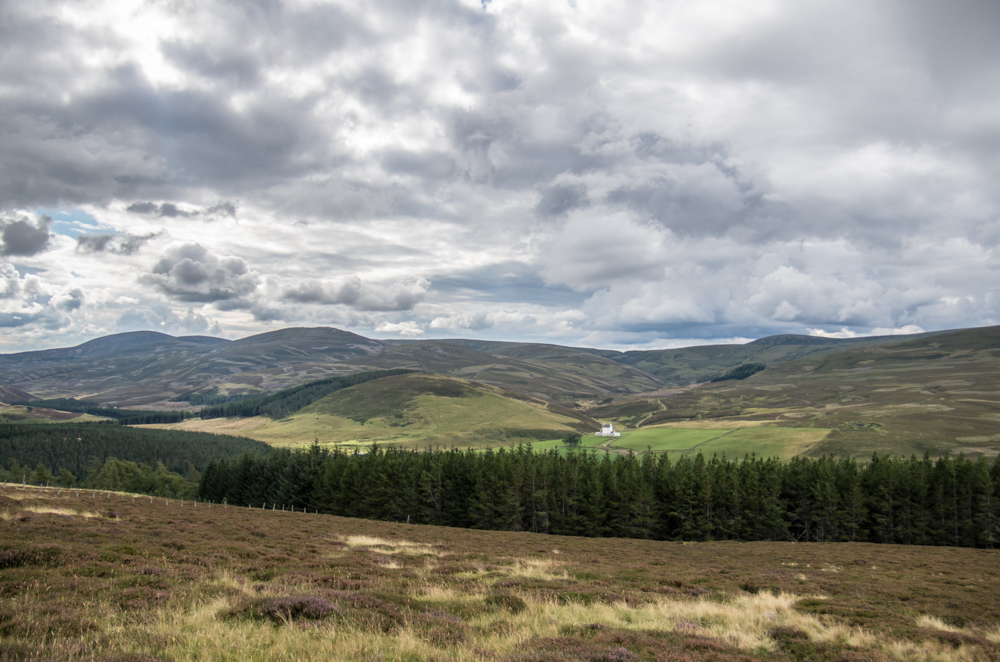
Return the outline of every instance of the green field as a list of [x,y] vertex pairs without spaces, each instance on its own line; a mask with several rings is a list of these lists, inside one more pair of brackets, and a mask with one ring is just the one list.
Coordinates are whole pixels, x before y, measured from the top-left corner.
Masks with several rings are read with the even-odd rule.
[[735,429],[724,435],[718,436],[690,449],[688,452],[700,452],[708,456],[716,454],[739,458],[749,454],[766,457],[778,457],[785,459],[798,455],[806,454],[830,433],[829,429],[806,428],[755,427]]
[[[692,428],[660,427],[624,431],[621,437],[611,438],[589,435],[582,438],[579,449],[602,450],[610,452],[665,452],[680,455],[700,452],[707,456],[718,455],[739,459],[748,454],[766,457],[779,457],[784,459],[807,453],[830,433],[830,429],[806,428],[754,427],[732,429],[718,428]],[[577,450],[565,445],[562,438],[532,443],[533,449],[537,452],[556,450],[563,454]]]
[[730,430],[720,429],[713,430],[701,429],[667,428],[648,428],[636,430],[625,430],[620,438],[616,438],[611,441],[610,447],[640,451],[650,450],[655,451],[685,451],[693,448],[710,440],[726,434]]

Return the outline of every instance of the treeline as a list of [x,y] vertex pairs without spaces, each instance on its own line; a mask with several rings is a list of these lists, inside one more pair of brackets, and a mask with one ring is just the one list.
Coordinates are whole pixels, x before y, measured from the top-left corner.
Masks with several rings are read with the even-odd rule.
[[528,446],[482,452],[450,450],[419,452],[374,447],[364,455],[314,447],[306,451],[277,450],[267,455],[211,462],[201,475],[200,498],[239,504],[293,506],[336,515],[460,527],[602,537],[606,536],[680,540],[745,540],[837,541],[993,547],[1000,543],[1000,461],[959,457],[930,458],[875,456],[865,464],[850,458],[797,458],[787,461],[750,456],[742,460],[683,456],[673,461],[667,454],[611,455],[592,452],[536,453]]
[[196,498],[199,486],[200,474],[191,464],[183,474],[170,471],[159,461],[154,468],[147,464],[109,458],[102,463],[95,458],[85,476],[81,478],[63,467],[53,474],[41,461],[33,467],[23,466],[14,459],[9,460],[6,466],[0,465],[0,481],[52,487],[123,491],[170,498]]
[[270,447],[263,443],[246,438],[197,432],[133,428],[115,425],[69,424],[0,424],[0,459],[8,465],[11,459],[30,468],[40,464],[56,474],[63,468],[76,476],[87,475],[96,460],[102,464],[110,458],[156,467],[161,462],[168,471],[184,473],[192,467],[201,472],[213,459],[247,454],[258,455],[269,452]]
[[14,402],[13,404],[29,407],[44,408],[67,412],[82,413],[113,419],[120,425],[160,424],[180,422],[185,419],[187,413],[180,411],[168,412],[160,411],[123,409],[100,407],[97,403],[69,398],[56,398],[52,399]]
[[171,401],[180,402],[188,402],[191,406],[200,405],[217,405],[249,398],[255,396],[248,394],[222,394],[215,391],[207,393],[188,392],[177,396]]
[[198,413],[202,419],[229,417],[243,417],[264,416],[274,419],[283,418],[336,391],[380,378],[414,372],[406,369],[391,369],[355,373],[348,375],[325,378],[287,389],[271,395],[252,397],[204,408]]
[[710,382],[719,382],[729,380],[742,380],[762,371],[766,368],[766,364],[760,363],[745,363],[726,371],[720,375],[711,379]]

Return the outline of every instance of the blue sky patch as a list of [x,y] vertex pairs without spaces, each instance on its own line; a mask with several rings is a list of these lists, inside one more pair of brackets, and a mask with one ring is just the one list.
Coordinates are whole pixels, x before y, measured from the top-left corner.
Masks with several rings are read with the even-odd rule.
[[46,208],[38,207],[35,212],[40,216],[47,215],[54,220],[49,229],[55,233],[76,239],[81,233],[89,233],[97,231],[111,229],[102,226],[95,217],[85,211],[78,209]]

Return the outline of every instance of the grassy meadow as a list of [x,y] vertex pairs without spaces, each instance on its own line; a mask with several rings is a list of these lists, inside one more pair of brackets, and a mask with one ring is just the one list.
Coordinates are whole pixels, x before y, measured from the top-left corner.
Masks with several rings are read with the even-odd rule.
[[556,439],[531,443],[536,451],[557,450],[562,453],[583,449],[599,450],[614,453],[641,452],[668,453],[674,455],[701,453],[709,457],[716,455],[737,459],[749,454],[755,454],[760,457],[777,457],[784,459],[807,453],[829,434],[830,430],[818,428],[796,428],[756,425],[734,428],[724,428],[714,421],[702,427],[696,421],[685,424],[690,427],[670,425],[624,430],[621,436],[613,438],[585,435],[576,449],[566,446],[562,439]]
[[419,526],[105,493],[8,488],[0,489],[0,659],[5,660],[349,660],[501,660],[510,662],[584,660],[830,660],[1000,660],[999,551],[859,544],[709,543],[688,544],[617,539],[590,539]]

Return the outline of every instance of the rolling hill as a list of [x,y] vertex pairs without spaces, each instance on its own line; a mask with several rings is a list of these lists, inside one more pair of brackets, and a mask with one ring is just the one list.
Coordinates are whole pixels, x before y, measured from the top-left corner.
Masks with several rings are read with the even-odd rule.
[[0,385],[29,390],[40,398],[74,397],[112,406],[178,408],[189,406],[177,400],[190,393],[245,394],[272,392],[328,376],[375,369],[406,368],[467,378],[553,400],[571,400],[647,391],[659,387],[659,381],[637,369],[582,352],[576,353],[594,367],[593,371],[569,361],[525,360],[490,354],[447,342],[428,341],[409,344],[390,344],[330,328],[294,328],[265,333],[233,341],[172,336],[150,332],[116,334],[72,348],[0,355]]
[[470,447],[486,447],[561,437],[572,431],[590,432],[600,425],[588,416],[555,405],[480,383],[425,373],[412,373],[381,378],[334,392],[283,418],[276,420],[260,417],[236,421],[223,419],[192,419],[179,424],[156,426],[164,428],[223,432],[229,430],[238,431],[242,435],[278,446],[307,444],[315,440],[321,443],[366,446],[374,442],[418,448],[434,445]]
[[[402,368],[459,381],[483,396],[474,398],[442,398],[431,394],[408,400],[404,411],[389,411],[392,399],[374,416],[331,409],[295,413],[285,421],[261,421],[252,425],[274,443],[305,443],[317,438],[341,442],[381,439],[409,443],[500,443],[541,436],[545,430],[556,439],[569,429],[590,430],[598,418],[626,429],[727,430],[717,441],[681,449],[673,439],[644,436],[642,443],[668,452],[771,451],[775,446],[760,429],[780,427],[802,431],[770,434],[797,440],[778,454],[958,453],[1000,453],[1000,329],[992,327],[913,335],[842,340],[789,335],[767,337],[745,344],[634,352],[574,348],[543,344],[463,340],[380,341],[329,328],[289,328],[232,341],[200,337],[173,337],[153,332],[116,334],[72,348],[0,355],[0,385],[39,397],[82,397],[109,406],[167,409],[192,408],[190,400],[273,393],[319,379],[365,371]],[[747,378],[709,382],[751,362],[767,367]],[[459,414],[458,402],[495,403]],[[533,414],[521,420],[510,403],[532,408]],[[488,425],[482,417],[487,410],[494,418]]]

